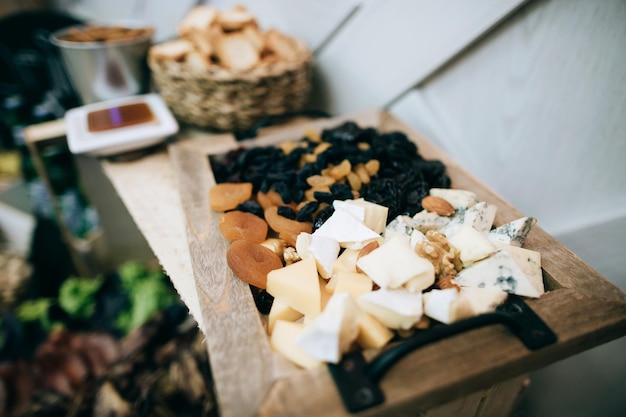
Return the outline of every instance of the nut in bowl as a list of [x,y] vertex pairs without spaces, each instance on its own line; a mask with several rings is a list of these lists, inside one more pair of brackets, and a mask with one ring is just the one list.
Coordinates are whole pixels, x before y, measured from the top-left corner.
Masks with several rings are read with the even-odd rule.
[[155,45],[150,49],[148,60],[155,86],[178,120],[185,123],[217,130],[230,130],[247,129],[263,117],[301,110],[307,101],[311,87],[312,55],[308,47],[302,42],[273,29],[262,31],[253,15],[241,6],[222,11],[209,6],[197,6],[183,19],[178,28],[179,38]]

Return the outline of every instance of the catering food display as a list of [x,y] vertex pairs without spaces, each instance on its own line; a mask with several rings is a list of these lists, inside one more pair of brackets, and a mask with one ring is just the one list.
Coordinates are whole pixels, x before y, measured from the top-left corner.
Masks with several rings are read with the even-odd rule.
[[304,43],[275,29],[262,30],[254,15],[241,5],[227,11],[204,5],[200,5],[192,9],[179,25],[177,38],[153,46],[150,50],[148,59],[154,82],[163,97],[179,120],[190,124],[222,130],[243,129],[248,128],[262,117],[300,110],[309,98],[312,54]]
[[[169,156],[184,217],[185,235],[198,304],[196,310],[206,340],[219,407],[226,416],[350,415],[347,399],[356,400],[367,415],[379,416],[457,407],[472,416],[487,402],[500,410],[512,405],[528,372],[625,334],[626,308],[623,294],[525,215],[485,185],[435,145],[388,112],[372,109],[326,119],[292,121],[278,128],[260,129],[256,139],[238,141],[231,134],[212,134],[169,145]],[[324,144],[325,134],[345,124],[343,131],[366,132],[374,143],[386,144],[375,157],[373,145],[362,160],[340,155],[345,143]],[[362,240],[357,247],[344,247],[331,267],[326,261],[336,248],[320,229],[342,232],[342,222],[355,222],[362,212],[373,242]],[[489,274],[503,266],[513,269],[500,280],[491,276],[483,284],[507,300],[490,312],[456,320],[462,314],[498,303],[461,294],[486,294],[475,274],[461,284],[461,276],[482,264]],[[482,250],[491,244],[496,252],[470,265],[471,252],[457,255],[447,251],[440,233],[452,249],[456,228],[461,248],[466,240],[466,223],[490,229],[489,233],[479,232]],[[410,251],[410,258],[418,257],[435,270],[435,284],[419,291],[418,278],[402,282],[395,274]],[[286,163],[275,156],[276,150],[299,162],[319,164],[319,171],[298,175],[297,171],[282,173],[272,170]],[[367,341],[365,336],[352,341],[354,328],[343,324],[356,321],[366,328],[380,330],[370,342],[392,337],[382,348],[361,348]],[[392,304],[376,298],[391,292],[406,294],[403,306],[409,305],[415,310],[402,309],[402,315],[376,314]],[[384,254],[395,261],[385,272],[372,269],[368,262]],[[370,209],[387,210],[385,229],[372,220]],[[256,269],[246,276],[251,259],[260,259],[267,270]],[[167,252],[179,253],[181,243],[168,237]],[[450,211],[463,201],[473,204],[464,214]],[[428,168],[419,174],[407,169],[408,160]],[[182,294],[191,274],[185,273],[176,280]],[[238,177],[236,166],[245,162],[247,179]],[[532,285],[539,265],[543,290]],[[532,255],[522,268],[515,252]],[[335,345],[320,350],[321,333]],[[427,237],[418,255],[415,251],[420,233]],[[507,277],[515,276],[520,283],[514,289],[529,295],[510,294],[515,282]],[[415,311],[420,297],[422,313],[413,325]],[[346,177],[329,184],[330,172]],[[299,242],[297,226],[308,225]],[[319,292],[319,304],[305,301]],[[495,215],[490,226],[479,218]],[[268,159],[272,169],[258,169]],[[397,182],[384,177],[394,171]],[[367,151],[368,145],[361,143],[356,150]],[[345,246],[358,240],[348,235]],[[445,287],[459,285],[459,293]],[[434,313],[429,304],[441,306]],[[289,187],[273,184],[288,181]],[[262,206],[274,200],[269,210]],[[340,363],[333,363],[339,351]],[[444,226],[451,236],[441,233]]]
[[321,132],[310,130],[303,140],[283,142],[279,145],[236,150],[211,158],[217,184],[209,190],[211,209],[224,213],[219,220],[220,233],[231,243],[226,254],[228,264],[235,276],[252,286],[259,310],[268,316],[266,326],[272,347],[294,363],[305,368],[316,367],[325,362],[338,363],[344,354],[357,346],[364,349],[381,349],[393,339],[404,337],[415,331],[426,331],[432,324],[447,324],[492,311],[507,299],[508,294],[536,298],[544,293],[540,252],[521,247],[536,221],[533,217],[523,217],[497,227],[492,226],[497,210],[496,205],[479,199],[473,191],[448,188],[450,181],[441,162],[422,158],[413,142],[400,132],[382,133],[373,128],[362,128],[350,121]]

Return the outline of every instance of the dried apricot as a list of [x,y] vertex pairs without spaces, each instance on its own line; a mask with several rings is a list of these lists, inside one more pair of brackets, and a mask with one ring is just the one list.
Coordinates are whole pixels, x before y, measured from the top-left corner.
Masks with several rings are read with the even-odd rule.
[[267,223],[262,219],[251,213],[236,210],[225,213],[219,220],[219,228],[224,238],[231,242],[240,239],[245,239],[256,243],[260,243],[264,241],[267,235],[268,229]]
[[280,238],[286,241],[288,245],[295,246],[295,242],[297,237],[301,232],[312,233],[312,222],[301,222],[289,219],[278,214],[278,207],[274,206],[264,210],[265,218],[270,228],[279,234]]
[[273,251],[262,245],[242,239],[233,242],[228,249],[226,255],[227,263],[233,272],[235,276],[245,282],[258,288],[265,289],[267,281],[267,275],[270,271],[284,267],[282,261]]
[[230,210],[235,209],[238,205],[251,198],[253,188],[252,183],[247,182],[245,183],[222,183],[214,185],[209,191],[209,203],[212,210],[220,212],[224,212]]

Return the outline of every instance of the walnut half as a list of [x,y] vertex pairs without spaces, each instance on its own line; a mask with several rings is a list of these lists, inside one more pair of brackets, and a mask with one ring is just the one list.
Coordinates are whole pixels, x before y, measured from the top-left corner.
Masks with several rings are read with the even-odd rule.
[[428,260],[434,265],[436,279],[439,279],[445,276],[450,276],[452,279],[462,267],[459,251],[450,245],[444,235],[434,230],[428,230],[425,235],[428,240],[418,243],[415,248],[415,252],[420,256]]

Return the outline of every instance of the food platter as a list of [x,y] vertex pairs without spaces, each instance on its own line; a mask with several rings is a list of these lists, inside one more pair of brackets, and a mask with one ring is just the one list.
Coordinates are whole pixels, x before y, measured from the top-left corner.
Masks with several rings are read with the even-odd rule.
[[[240,146],[258,146],[299,139],[308,130],[335,126],[348,119],[364,127],[375,127],[382,131],[403,131],[413,140],[424,158],[441,160],[445,165],[453,187],[474,191],[480,199],[497,205],[498,211],[494,223],[497,227],[524,215],[465,170],[431,142],[385,111],[369,110],[330,119],[300,121],[264,132],[254,140],[236,142],[231,135],[219,135],[183,141],[172,145],[168,149],[184,212],[187,238],[202,320],[220,412],[224,416],[279,415],[341,416],[350,414],[345,408],[327,368],[308,370],[294,369],[271,349],[260,317],[248,286],[233,276],[226,262],[227,242],[221,237],[218,226],[219,214],[210,210],[208,191],[215,183],[208,156],[222,153]],[[526,303],[557,335],[557,342],[537,350],[530,351],[503,326],[495,325],[468,331],[429,345],[409,354],[382,379],[380,386],[385,395],[384,403],[360,412],[359,415],[400,415],[421,412],[506,381],[626,334],[626,296],[580,259],[543,230],[540,223],[528,235],[525,247],[541,252],[545,294]],[[365,352],[366,358],[371,358],[377,352]]]

